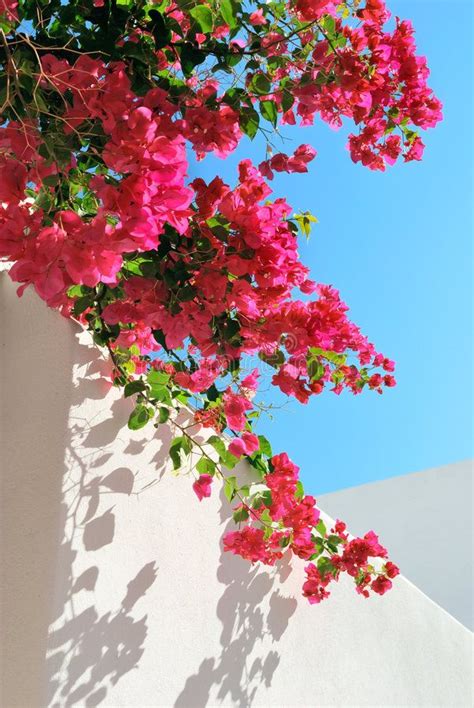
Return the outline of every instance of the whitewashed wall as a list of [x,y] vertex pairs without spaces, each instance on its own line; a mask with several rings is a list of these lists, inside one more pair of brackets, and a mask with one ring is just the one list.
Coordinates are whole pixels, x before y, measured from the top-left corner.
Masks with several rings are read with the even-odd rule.
[[[474,599],[473,478],[474,460],[467,460],[440,467],[374,482],[325,494],[320,499],[320,503],[329,514],[341,517],[347,522],[354,534],[364,533],[368,519],[382,537],[406,576],[427,595],[472,631],[474,627],[473,603]],[[449,567],[459,569],[455,572],[440,572],[440,558],[449,560]]]
[[126,427],[130,403],[121,401],[100,376],[106,365],[73,324],[50,311],[30,292],[19,301],[5,273],[1,278],[2,409],[1,534],[2,572],[2,707],[125,706],[129,707],[170,706],[182,708],[208,706],[471,706],[471,634],[403,578],[389,596],[365,600],[355,594],[350,585],[341,581],[328,602],[311,607],[300,596],[302,563],[268,570],[221,553],[220,540],[228,521],[228,510],[217,495],[199,504],[188,479],[171,476],[165,455],[171,432],[167,429],[130,432]]

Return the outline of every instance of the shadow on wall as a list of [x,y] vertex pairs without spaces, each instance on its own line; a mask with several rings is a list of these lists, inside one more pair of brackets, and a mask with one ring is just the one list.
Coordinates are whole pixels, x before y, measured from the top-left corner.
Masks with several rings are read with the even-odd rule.
[[[76,378],[69,415],[69,440],[66,446],[62,514],[63,535],[56,572],[56,593],[47,646],[46,706],[96,706],[105,701],[109,684],[115,685],[122,676],[138,666],[147,634],[147,615],[137,617],[135,606],[156,580],[158,570],[154,559],[145,564],[128,582],[99,607],[94,593],[101,579],[100,551],[114,543],[119,518],[115,512],[118,495],[132,496],[135,492],[136,474],[128,467],[119,467],[104,475],[98,475],[95,469],[105,467],[124,446],[118,435],[128,415],[128,408],[121,400],[105,403],[108,385],[102,376],[107,373],[107,363],[97,358],[97,351],[87,346],[77,346],[75,362]],[[98,421],[89,415],[87,401],[96,399],[104,402]],[[136,454],[144,452],[144,442],[128,443],[129,451]],[[78,558],[89,566],[78,573],[75,566]],[[149,459],[155,478],[159,459]],[[103,420],[101,414],[107,410],[113,415]],[[111,505],[107,504],[108,495],[113,500]],[[92,405],[89,410],[98,410]]]
[[[130,402],[119,401],[103,377],[109,368],[92,347],[74,342],[76,327],[48,309],[32,292],[19,301],[10,282],[5,282],[3,332],[6,337],[3,383],[6,411],[2,418],[3,450],[2,493],[2,641],[6,649],[2,658],[2,707],[15,708],[114,705],[108,693],[127,674],[141,665],[151,620],[145,613],[143,599],[160,580],[157,559],[144,543],[125,568],[118,568],[124,547],[124,526],[128,525],[128,541],[136,533],[137,516],[131,513],[132,502],[160,482],[166,467],[171,431],[163,426],[158,440],[153,429],[142,437],[121,433],[129,413]],[[157,705],[175,705],[179,708],[208,705],[210,700],[241,706],[251,705],[259,685],[270,685],[280,659],[275,648],[296,608],[296,601],[275,590],[274,575],[283,581],[291,571],[286,565],[270,570],[257,568],[231,555],[222,553],[216,577],[223,590],[215,610],[221,624],[220,653],[196,658],[196,669],[165,702],[157,698]],[[228,522],[228,503],[223,499],[220,511],[222,523]]]
[[[267,650],[269,640],[276,644],[284,633],[297,606],[297,599],[284,596],[275,587],[275,577],[283,583],[291,573],[291,568],[286,557],[273,569],[251,565],[239,557],[222,552],[217,575],[219,581],[226,586],[216,608],[222,627],[220,639],[222,650],[218,656],[203,658],[196,673],[189,677],[173,708],[199,708],[214,704],[209,702],[214,696],[221,702],[241,708],[251,706],[260,685],[271,686],[272,677],[280,662],[280,657],[276,649]],[[221,518],[223,522],[228,521],[229,504],[221,493]],[[234,528],[234,524],[229,522],[226,529]]]
[[[101,551],[121,547],[120,532],[131,496],[145,494],[152,483],[158,483],[165,471],[171,431],[164,427],[160,432],[160,448],[153,444],[158,440],[120,438],[129,413],[129,404],[118,399],[104,406],[112,416],[104,419],[87,416],[87,397],[103,398],[101,375],[103,363],[97,360],[95,351],[83,346],[70,413],[70,443],[67,449],[63,515],[64,533],[59,564],[62,576],[48,643],[48,707],[112,705],[107,700],[108,686],[117,684],[123,676],[140,665],[147,638],[147,615],[140,616],[139,602],[157,579],[158,571],[156,560],[151,558],[126,585],[98,603],[96,590],[101,580]],[[189,677],[175,703],[177,708],[205,707],[216,692],[218,700],[240,706],[250,706],[260,684],[269,686],[280,659],[275,648],[267,648],[270,641],[274,646],[282,636],[297,605],[295,598],[286,598],[275,588],[274,576],[284,581],[292,570],[284,563],[272,570],[253,567],[241,559],[222,552],[217,573],[218,582],[225,586],[216,609],[222,627],[220,639],[222,649],[219,655],[203,658],[196,667],[196,674]],[[130,467],[119,467],[99,476],[95,470],[105,468],[117,458],[130,461]],[[228,503],[222,495],[220,512],[222,524],[228,523]],[[79,550],[82,561],[91,557],[91,563],[78,574],[75,561]],[[139,460],[140,474],[135,471],[134,459]],[[110,565],[109,561],[105,582],[110,582]],[[151,480],[143,478],[144,466]],[[157,697],[157,705],[165,704]]]
[[67,439],[67,421],[69,409],[69,391],[73,362],[71,344],[73,329],[71,324],[48,309],[33,293],[28,290],[20,300],[7,272],[0,274],[1,395],[2,401],[0,416],[2,453],[1,458],[0,490],[1,614],[0,621],[2,646],[0,688],[0,705],[6,708],[41,706],[45,654],[51,597],[54,591],[55,566],[57,550],[64,450]]

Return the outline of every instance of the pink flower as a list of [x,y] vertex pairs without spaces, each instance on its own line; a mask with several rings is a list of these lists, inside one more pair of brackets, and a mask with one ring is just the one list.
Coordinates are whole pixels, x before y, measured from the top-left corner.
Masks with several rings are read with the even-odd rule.
[[206,474],[202,474],[193,484],[193,489],[197,496],[200,502],[205,497],[210,497],[211,493],[212,476]]
[[273,565],[276,559],[281,557],[282,553],[277,544],[278,536],[274,540],[271,536],[266,542],[263,529],[250,526],[246,526],[240,530],[227,533],[224,537],[223,542],[225,551],[229,551],[244,558],[254,563],[260,561],[268,565]]
[[228,389],[224,395],[224,411],[229,428],[235,431],[240,431],[244,429],[246,424],[246,419],[245,412],[252,409],[253,407],[247,397],[235,393]]
[[232,440],[228,448],[229,452],[235,456],[240,457],[244,455],[250,455],[259,448],[259,442],[258,438],[255,434],[245,431],[240,438],[236,438]]
[[273,171],[293,173],[295,172],[302,173],[308,171],[307,164],[316,157],[317,153],[310,145],[300,145],[295,151],[293,155],[289,156],[283,153],[278,153],[274,155],[268,160],[264,161],[259,164],[259,171],[268,179],[273,179]]
[[230,30],[230,26],[226,24],[222,24],[214,28],[214,30],[212,34],[212,36],[219,39],[224,37],[229,34]]
[[379,575],[371,584],[372,590],[378,594],[382,595],[392,588],[392,582],[386,576]]
[[385,386],[389,387],[393,387],[396,385],[396,381],[394,377],[390,375],[385,375],[383,379],[384,383]]
[[296,9],[303,19],[308,20],[314,20],[329,12],[334,12],[335,6],[334,0],[297,0],[296,5]]
[[191,107],[187,110],[184,125],[184,133],[193,146],[199,156],[203,157],[206,152],[212,151],[219,157],[224,158],[236,148],[242,134],[239,125],[239,114],[228,105],[224,104],[219,106],[217,110],[211,110],[204,106]]
[[393,579],[393,578],[397,576],[400,572],[399,568],[393,563],[389,560],[385,565],[385,572],[388,577]]
[[328,573],[324,576],[322,576],[318,569],[313,563],[309,563],[305,569],[307,579],[303,585],[303,596],[307,598],[310,604],[317,604],[329,596],[330,593],[325,589],[333,577]]
[[315,550],[314,542],[311,537],[311,531],[309,527],[305,527],[297,530],[294,534],[292,546],[291,546],[294,553],[301,558],[307,560],[314,554]]
[[18,21],[17,8],[18,4],[17,0],[0,0],[0,16],[4,14],[10,21],[13,20]]
[[256,392],[258,387],[258,383],[259,373],[257,369],[255,369],[243,379],[240,385],[240,389],[243,394],[249,399],[253,398]]
[[395,368],[395,363],[394,361],[387,358],[383,358],[383,360],[382,365],[384,370],[388,372],[393,372]]
[[265,18],[263,14],[263,9],[259,9],[250,14],[249,18],[249,22],[254,26],[262,26],[266,24],[267,24],[267,20]]
[[411,146],[407,152],[404,158],[406,162],[416,160],[421,160],[422,158],[425,146],[423,142],[420,137],[416,137]]

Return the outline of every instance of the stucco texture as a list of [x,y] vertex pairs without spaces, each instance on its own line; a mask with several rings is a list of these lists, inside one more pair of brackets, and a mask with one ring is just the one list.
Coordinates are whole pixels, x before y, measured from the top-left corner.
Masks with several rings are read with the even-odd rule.
[[101,375],[108,367],[77,327],[46,308],[30,291],[19,300],[5,273],[1,277],[2,402],[1,539],[2,571],[2,708],[29,708],[75,706],[133,707],[170,706],[182,708],[208,706],[471,706],[471,633],[402,577],[388,596],[364,601],[346,582],[339,583],[328,602],[311,608],[300,595],[303,563],[266,570],[221,553],[220,538],[228,523],[228,510],[218,493],[199,504],[188,478],[171,475],[165,451],[172,434],[167,427],[131,432],[125,427],[131,403],[120,400]]

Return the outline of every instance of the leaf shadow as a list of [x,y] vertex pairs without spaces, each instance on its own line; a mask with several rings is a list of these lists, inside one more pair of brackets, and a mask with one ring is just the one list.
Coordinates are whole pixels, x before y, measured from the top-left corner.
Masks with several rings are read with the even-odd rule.
[[[121,589],[119,581],[114,593],[104,593],[103,571],[101,564],[103,549],[109,547],[113,550],[117,530],[122,522],[122,516],[116,512],[120,501],[141,493],[137,487],[137,472],[133,468],[133,458],[127,457],[131,466],[114,467],[114,460],[123,460],[124,441],[120,439],[120,431],[129,414],[126,402],[116,400],[103,407],[114,416],[103,420],[84,404],[90,393],[89,371],[95,377],[100,369],[88,346],[79,349],[84,358],[78,365],[81,369],[70,403],[70,421],[66,446],[64,483],[61,522],[63,536],[59,552],[56,596],[51,614],[47,645],[47,684],[44,704],[56,708],[75,705],[96,706],[106,700],[109,687],[118,683],[122,676],[138,667],[143,654],[148,631],[146,614],[140,614],[140,602],[158,578],[158,568],[154,559],[139,567]],[[133,455],[140,455],[145,448],[146,440],[133,440]],[[151,446],[150,455],[155,455],[155,446]]]
[[[174,704],[174,708],[203,708],[216,698],[242,708],[252,705],[260,685],[271,686],[273,676],[280,662],[277,644],[283,635],[297,606],[296,598],[285,596],[275,589],[275,578],[286,579],[291,571],[285,557],[272,569],[249,565],[247,561],[222,551],[216,577],[225,587],[216,607],[216,614],[221,624],[220,655],[202,658],[196,673],[187,678],[184,686]],[[227,522],[226,529],[234,526],[228,520],[228,505],[222,493],[221,518]]]

